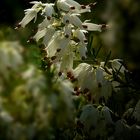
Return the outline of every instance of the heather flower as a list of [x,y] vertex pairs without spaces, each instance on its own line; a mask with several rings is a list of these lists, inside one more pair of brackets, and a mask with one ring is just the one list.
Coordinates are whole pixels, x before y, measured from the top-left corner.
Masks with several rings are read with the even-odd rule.
[[62,10],[67,12],[76,13],[81,13],[88,12],[92,11],[90,10],[90,6],[89,5],[83,6],[85,5],[80,5],[79,3],[74,1],[75,0],[58,0],[57,3],[57,7]]
[[51,20],[52,16],[55,12],[53,6],[55,5],[52,3],[47,3],[42,5],[46,6],[45,7],[42,12],[47,18],[49,20]]
[[56,53],[58,49],[62,50],[66,48],[68,45],[70,41],[70,38],[68,38],[63,35],[59,32],[56,32],[52,38],[48,45],[45,49],[47,53],[48,58],[49,57],[51,57],[55,56]]
[[[115,59],[111,61],[110,60],[112,67],[112,69],[117,72],[119,72],[123,74],[124,74],[125,69],[126,70],[124,66],[119,62],[119,59]],[[120,61],[121,61],[121,60],[120,59]]]
[[98,25],[98,24],[83,22],[85,23],[82,23],[82,25],[85,30],[92,31],[97,31],[101,32],[102,30],[102,25]]
[[[88,57],[86,56],[87,50],[87,46],[88,42],[86,38],[86,34],[90,31],[101,31],[102,29],[102,25],[99,25],[91,23],[87,20],[83,22],[80,20],[81,13],[90,12],[91,4],[89,5],[81,5],[77,2],[73,0],[59,0],[54,4],[50,3],[32,2],[31,3],[35,5],[30,9],[26,11],[34,11],[33,14],[29,12],[25,12],[25,16],[21,22],[22,27],[23,27],[27,24],[33,19],[37,17],[37,13],[41,10],[41,14],[44,18],[44,19],[38,26],[38,30],[36,34],[35,34],[33,38],[37,41],[41,40],[44,45],[45,45],[46,55],[53,63],[59,63],[60,67],[60,71],[65,71],[65,72],[71,69],[72,69],[73,64],[72,60],[73,61],[78,58],[85,59]],[[55,7],[56,6],[58,10],[56,13],[54,6]],[[68,61],[65,60],[67,57]],[[70,63],[69,65],[67,64]]]
[[23,27],[25,27],[30,21],[34,19],[34,23],[35,22],[37,18],[37,14],[41,9],[42,3],[40,2],[38,2],[34,1],[36,2],[31,2],[29,3],[34,4],[32,8],[30,9],[25,10],[25,15],[21,22],[19,24]]
[[48,18],[46,16],[44,20],[42,21],[44,22],[41,22],[38,26],[38,30],[44,30],[42,29],[46,28],[53,23],[53,22],[52,18],[51,20],[46,19]]

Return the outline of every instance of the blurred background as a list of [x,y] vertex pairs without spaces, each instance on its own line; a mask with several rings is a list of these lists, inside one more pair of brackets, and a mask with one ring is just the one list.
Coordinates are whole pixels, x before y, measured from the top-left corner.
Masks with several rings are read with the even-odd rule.
[[[97,1],[91,0],[77,0],[79,3],[86,4],[94,2],[97,2],[97,5],[93,8],[91,13],[85,13],[83,16],[83,22],[85,18],[86,19],[91,19],[92,22],[99,24],[108,24],[110,28],[102,33],[93,33],[93,47],[98,48],[102,43],[102,48],[99,54],[99,58],[100,56],[104,61],[110,50],[111,52],[111,58],[119,58],[124,60],[124,63],[129,70],[132,71],[132,76],[135,81],[139,81],[140,77],[140,72],[139,74],[140,67],[140,63],[139,59],[140,49],[139,44],[140,46],[140,5],[140,1],[136,0],[95,0]],[[0,0],[0,39],[6,39],[11,40],[20,39],[22,44],[26,47],[28,43],[25,43],[31,35],[29,31],[30,31],[30,24],[26,29],[19,30],[18,32],[14,30],[15,27],[18,22],[22,19],[24,15],[24,11],[23,10],[31,7],[32,6],[28,3],[33,0]],[[42,0],[42,2],[54,2],[54,0]]]

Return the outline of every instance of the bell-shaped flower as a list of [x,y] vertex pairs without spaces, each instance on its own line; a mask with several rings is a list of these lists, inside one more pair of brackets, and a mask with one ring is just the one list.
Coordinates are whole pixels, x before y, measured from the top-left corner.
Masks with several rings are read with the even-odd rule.
[[44,15],[45,13],[45,17],[46,16],[48,20],[51,20],[52,16],[55,12],[54,11],[54,6],[53,8],[54,4],[52,3],[48,3],[44,4],[45,6],[45,7],[42,12]]
[[81,84],[80,83],[80,88],[82,91],[87,90],[89,90],[91,94],[92,93],[93,93],[95,89],[96,82],[95,77],[94,69],[92,69],[88,71],[85,71],[86,73],[84,78]]
[[63,33],[59,32],[56,32],[50,41],[47,47],[45,48],[47,52],[47,56],[50,57],[54,57],[58,49],[62,50],[66,48],[64,47],[67,47],[70,41],[70,40],[69,36],[68,38],[61,34]]
[[82,81],[86,74],[86,71],[88,71],[92,70],[92,66],[88,65],[90,64],[84,63],[82,63],[78,65],[74,70],[74,74],[75,78],[76,78],[80,81]]
[[105,100],[109,99],[107,98],[111,96],[112,90],[112,86],[110,81],[105,78],[104,74],[104,70],[102,68],[98,67],[96,70],[96,82],[97,86],[96,93],[96,97],[95,97],[98,102],[100,98],[103,97],[105,98]]
[[111,65],[113,70],[117,72],[121,72],[123,75],[125,70],[126,70],[124,66],[119,62],[121,60],[117,59],[115,59],[111,61]]
[[55,28],[51,26],[47,27],[49,28],[44,28],[43,30],[39,30],[35,35],[33,38],[37,41],[39,41],[42,37],[43,39],[43,43],[46,47],[48,44],[55,32]]
[[73,52],[71,52],[64,54],[64,56],[62,58],[60,66],[60,72],[67,72],[65,73],[69,72],[72,72],[73,68],[73,56],[74,56]]
[[95,74],[93,67],[91,65],[84,63],[79,64],[76,68],[75,68],[73,72],[74,76],[78,81],[78,85],[82,91],[85,89],[91,90],[89,91],[92,92],[94,88]]
[[87,42],[87,40],[84,33],[88,33],[86,32],[88,31],[77,29],[73,31],[73,36],[79,39],[80,42],[85,43]]
[[89,5],[81,5],[80,9],[76,12],[79,13],[91,12],[91,9]]
[[99,116],[99,112],[92,104],[88,104],[84,106],[83,105],[82,111],[80,115],[80,118],[79,119],[84,126],[84,130],[86,133],[90,131],[92,128],[96,128],[98,124]]
[[65,0],[66,3],[70,5],[70,7],[80,8],[81,6],[79,3],[73,0]]
[[101,111],[102,114],[107,124],[114,124],[113,120],[112,120],[110,112],[112,111],[106,106],[104,106]]
[[71,14],[71,24],[77,27],[82,28],[82,22],[78,16],[77,14]]
[[62,21],[62,23],[66,25],[70,23],[71,23],[71,17],[69,13],[65,14],[63,14]]
[[68,12],[70,9],[70,5],[65,1],[67,0],[58,0],[57,3],[57,8],[64,11]]
[[43,39],[43,43],[46,47],[53,36],[55,32],[55,28],[51,26],[47,29],[47,30],[45,35]]
[[39,30],[34,36],[33,38],[38,42],[40,39],[44,37],[47,31],[47,29],[45,27],[43,30]]
[[48,27],[49,25],[53,23],[53,20],[48,20],[47,17],[42,21],[44,22],[41,22],[38,26],[38,30],[43,30],[43,29]]
[[71,25],[68,25],[64,27],[64,34],[66,38],[67,38],[71,37],[72,33]]
[[67,12],[71,10],[72,11],[76,9],[80,9],[81,5],[77,2],[73,0],[59,0],[57,1],[57,5],[58,9],[60,9],[64,11],[68,11]]
[[84,43],[80,42],[79,45],[78,43],[80,56],[83,60],[84,59],[88,56],[86,56],[87,51],[87,47],[85,46],[88,46]]
[[69,12],[70,11],[72,13],[79,13],[90,12],[91,10],[90,11],[90,7],[88,4],[87,6],[81,5],[77,2],[73,0],[59,0],[57,1],[57,5],[58,9],[60,9],[64,11]]
[[24,28],[31,20],[35,18],[34,23],[36,20],[38,11],[35,9],[28,9],[25,14],[25,16],[19,24]]
[[40,2],[35,2],[37,1],[33,2],[30,2],[35,5],[30,9],[25,10],[25,15],[21,22],[19,24],[22,26],[20,27],[25,27],[30,21],[34,19],[34,23],[35,22],[37,18],[37,14],[41,9],[42,3]]
[[91,23],[84,22],[83,24],[82,22],[82,25],[85,30],[92,31],[97,31],[101,32],[102,30],[102,25]]

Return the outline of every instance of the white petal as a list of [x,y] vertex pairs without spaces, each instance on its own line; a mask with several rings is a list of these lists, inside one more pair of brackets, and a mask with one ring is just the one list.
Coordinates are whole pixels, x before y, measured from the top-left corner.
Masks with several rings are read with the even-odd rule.
[[96,69],[96,79],[98,83],[102,83],[103,79],[104,79],[103,72],[104,72],[102,68],[100,68],[100,67]]
[[79,39],[80,41],[80,42],[84,43],[84,42],[86,39],[85,35],[83,31],[83,30],[78,29],[73,32],[73,36]]
[[34,36],[33,38],[38,42],[40,39],[44,37],[47,31],[47,29],[45,27],[43,30],[39,30]]
[[47,17],[52,17],[52,16],[54,13],[54,9],[52,4],[46,4],[46,6],[44,10],[45,13]]
[[58,32],[56,32],[52,38],[49,43],[46,47],[45,49],[47,52],[47,56],[50,57],[55,56],[56,51],[59,46],[59,42],[61,38],[61,34]]
[[87,4],[83,10],[82,7],[79,11],[79,13],[91,12],[90,6],[88,5]]
[[61,72],[66,71],[67,72],[72,71],[73,65],[73,53],[72,52],[68,54],[66,54],[63,56],[61,64],[60,69]]
[[87,49],[86,44],[82,43],[80,43],[79,51],[81,58],[86,58],[87,56],[86,55]]
[[26,15],[25,16],[19,24],[23,27],[25,27],[31,20],[35,18],[36,20],[37,15],[37,11],[35,10],[31,10],[30,12],[26,13]]
[[29,3],[34,4],[43,4],[39,1],[32,1]]
[[81,85],[80,83],[81,90],[88,89],[89,89],[92,94],[93,90],[95,93],[95,86],[96,84],[94,72],[95,71],[92,70],[88,71],[85,75],[84,80],[83,78],[82,83],[80,80]]
[[84,30],[93,31],[97,31],[101,32],[102,30],[101,31],[102,25],[100,25],[92,23],[84,23],[81,25],[86,26],[88,27],[83,29],[86,29]]
[[71,19],[70,14],[67,14],[63,15],[62,21],[64,24],[68,24],[71,23]]
[[77,27],[82,28],[82,22],[78,16],[73,14],[71,16],[71,24],[72,24]]
[[47,48],[46,46],[47,52],[49,57],[51,57],[55,55],[57,51],[57,49],[61,49],[61,50],[65,49],[68,45],[70,41],[70,38],[67,38],[63,36],[59,33],[58,32],[56,36],[55,34],[55,38],[54,36],[50,42],[49,43]]
[[43,39],[43,43],[46,47],[48,44],[55,32],[55,30],[52,26],[51,28],[48,28],[46,33]]
[[73,6],[77,9],[79,9],[81,6],[79,3],[73,0],[65,0],[67,4],[68,3],[71,7]]
[[51,21],[46,18],[42,21],[44,22],[41,22],[38,26],[39,30],[41,30],[47,27],[51,24]]
[[110,109],[108,107],[104,106],[102,109],[102,112],[104,116],[106,123],[111,124],[113,124],[112,117],[111,119]]
[[124,73],[125,69],[126,70],[124,66],[120,63],[118,59],[116,59],[112,60],[112,64],[111,62],[112,68],[116,71],[120,71],[118,72]]
[[101,91],[99,92],[101,92],[100,95],[100,96],[105,98],[106,102],[107,100],[111,95],[112,93],[112,87],[111,82],[105,79],[102,83]]
[[65,25],[64,30],[65,35],[69,35],[67,36],[70,37],[72,33],[72,31],[71,26],[66,26]]
[[57,2],[57,6],[59,10],[60,9],[64,11],[69,11],[70,9],[70,5],[69,4],[64,1],[66,0],[58,0]]

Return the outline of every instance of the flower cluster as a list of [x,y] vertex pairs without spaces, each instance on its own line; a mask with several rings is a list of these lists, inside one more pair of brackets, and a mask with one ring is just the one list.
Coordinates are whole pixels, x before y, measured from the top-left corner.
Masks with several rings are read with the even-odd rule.
[[77,86],[76,90],[79,94],[79,91],[83,93],[84,94],[89,94],[90,96],[90,100],[93,101],[99,102],[99,99],[103,98],[103,99],[107,100],[109,96],[111,96],[112,91],[112,87],[111,83],[108,78],[109,77],[108,75],[101,66],[100,66],[93,68],[93,66],[85,63],[81,63],[75,68],[73,72],[74,76],[77,80]]
[[107,25],[100,25],[92,23],[91,23],[87,20],[83,22],[81,21],[80,16],[82,13],[89,12],[91,11],[91,7],[95,5],[95,3],[92,3],[88,5],[81,5],[73,0],[57,0],[55,4],[51,3],[45,3],[35,1],[30,3],[35,5],[30,9],[25,10],[25,16],[21,22],[20,23],[21,26],[24,27],[32,20],[37,18],[37,14],[40,13],[44,18],[44,19],[38,26],[38,30],[36,34],[35,34],[33,38],[37,41],[41,40],[45,47],[45,50],[47,54],[47,58],[49,58],[53,63],[58,62],[60,62],[60,70],[58,71],[65,72],[70,72],[73,67],[73,59],[76,58],[80,58],[84,59],[86,58],[87,46],[88,40],[87,42],[86,34],[89,31],[102,31],[102,29]]

